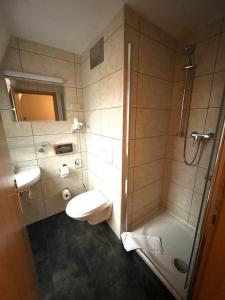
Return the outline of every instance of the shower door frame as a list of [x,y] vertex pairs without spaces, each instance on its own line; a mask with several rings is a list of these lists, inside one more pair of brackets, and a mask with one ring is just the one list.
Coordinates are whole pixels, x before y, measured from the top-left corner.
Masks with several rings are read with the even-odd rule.
[[[223,133],[223,139],[221,152],[218,163],[214,182],[213,189],[211,197],[209,201],[209,205],[208,210],[206,216],[205,223],[203,227],[203,236],[202,243],[200,246],[200,250],[199,257],[197,263],[197,267],[198,269],[195,276],[196,282],[193,288],[193,299],[198,299],[201,295],[202,290],[201,289],[203,281],[211,280],[207,276],[206,271],[207,267],[208,259],[213,246],[214,238],[217,232],[219,222],[223,222],[220,220],[225,217],[224,211],[225,189],[225,137]],[[220,282],[216,276],[216,269],[214,269],[213,276],[215,277],[217,282]]]

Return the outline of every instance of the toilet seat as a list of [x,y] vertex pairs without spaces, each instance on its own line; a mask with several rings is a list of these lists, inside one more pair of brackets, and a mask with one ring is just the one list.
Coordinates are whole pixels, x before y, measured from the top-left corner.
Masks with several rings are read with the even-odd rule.
[[93,191],[86,192],[79,195],[70,200],[68,204],[67,203],[66,211],[67,215],[75,219],[77,219],[85,217],[102,208],[107,204],[107,200],[104,197],[100,192],[96,190],[91,190]]

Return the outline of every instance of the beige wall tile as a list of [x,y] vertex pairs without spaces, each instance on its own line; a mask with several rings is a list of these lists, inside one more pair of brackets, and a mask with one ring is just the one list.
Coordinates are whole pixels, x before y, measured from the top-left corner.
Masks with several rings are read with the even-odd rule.
[[194,217],[198,217],[200,210],[200,208],[202,200],[202,195],[203,194],[195,193],[194,192],[193,197],[191,205],[191,215],[196,216]]
[[[73,134],[56,134],[54,135],[46,135],[34,136],[34,140],[36,151],[37,158],[44,158],[54,156],[56,156],[54,148],[54,144],[55,145],[66,143],[73,143],[75,153],[80,151],[80,146],[78,143],[77,136]],[[44,152],[40,152],[38,151],[43,143],[45,145],[47,146],[43,149],[45,150]]]
[[183,93],[184,83],[183,81],[177,81],[179,82],[174,82],[172,90],[172,94],[171,107],[173,110],[176,110],[181,108],[182,98]]
[[43,198],[42,194],[41,183],[39,180],[38,182],[31,186],[30,189],[32,194],[32,198],[29,198],[29,196],[28,192],[25,192],[21,195],[21,199],[22,207],[27,206],[25,205],[29,205],[31,206],[35,203],[42,201],[43,203]]
[[98,81],[90,85],[83,89],[84,108],[84,110],[95,110],[100,108],[101,107],[100,98],[99,92],[100,94],[99,87],[99,83]]
[[[167,147],[167,154],[166,152],[167,158],[183,162],[184,160],[183,154],[184,148],[184,138],[183,138],[176,136],[171,136],[168,138]],[[193,139],[192,138],[188,138],[187,140],[186,149],[186,158],[188,162],[192,161],[195,155],[195,153],[197,149],[197,144],[194,145],[193,143]]]
[[213,146],[213,141],[207,141],[204,145],[203,151],[199,165],[200,167],[204,168],[208,168],[209,163],[212,150]]
[[184,80],[184,76],[185,74],[183,66],[185,66],[185,61],[186,63],[185,59],[186,59],[182,52],[180,48],[180,46],[179,44],[178,50],[176,51],[175,66],[174,79],[177,83],[177,81],[181,81]]
[[114,32],[106,42],[105,40],[104,47],[105,47],[104,52],[104,61],[100,66],[100,78],[102,78],[122,68],[123,68],[123,61],[124,41],[124,29],[122,25],[115,33]]
[[171,81],[173,78],[174,67],[175,61],[175,52],[165,47],[159,43],[151,39],[146,36],[141,34],[140,41],[140,50],[139,54],[140,72],[146,74],[147,74],[163,79]]
[[133,71],[137,71],[138,69],[138,61],[139,43],[139,32],[135,30],[129,26],[125,26],[125,33],[124,31],[125,37],[125,47],[126,45],[125,52],[125,65],[127,65],[128,55],[128,44],[130,41],[131,45],[131,68]]
[[215,132],[216,130],[216,128],[218,120],[220,109],[218,108],[209,108],[207,114],[205,126],[204,132]]
[[189,190],[179,185],[175,184],[171,182],[166,182],[164,189],[164,201],[167,201],[175,205],[188,211],[190,210],[192,202],[193,191],[191,190]]
[[70,189],[71,193],[73,197],[77,195],[83,191],[82,182],[82,171],[78,172],[76,172],[76,173],[67,177],[62,178],[57,176],[51,177],[46,178],[41,180],[42,185],[42,189],[45,202],[46,202],[46,199],[54,198],[51,200],[57,199],[61,199],[62,202],[64,202],[61,195],[62,190],[66,188]]
[[75,64],[76,78],[76,86],[77,88],[81,88],[83,87],[82,78],[82,66],[80,62],[79,64],[77,63]]
[[216,57],[217,49],[219,41],[218,37],[213,37],[203,42],[198,44],[195,50],[195,54],[196,68],[195,74],[196,76],[201,75],[212,73],[214,69],[214,66]]
[[167,161],[167,162],[165,166],[165,178],[188,189],[191,190],[194,188],[196,174],[197,172],[197,168],[192,166],[188,166],[183,163],[184,162],[172,161]]
[[101,177],[104,182],[116,192],[120,194],[121,193],[122,175],[121,170],[107,163],[103,162],[102,165],[102,172]]
[[71,130],[72,122],[66,121],[36,121],[38,122],[33,122],[31,123],[32,125],[33,134],[36,135],[45,135],[69,133],[71,133]]
[[209,106],[212,107],[220,107],[222,103],[222,100],[225,83],[225,72],[219,72],[214,74],[212,89]]
[[192,109],[190,112],[189,122],[188,127],[188,133],[189,137],[190,135],[193,131],[203,132],[204,130],[204,126],[207,114],[207,109]]
[[7,141],[9,148],[11,160],[13,163],[16,162],[31,160],[36,159],[35,149],[33,139],[33,137],[18,137],[14,138],[7,138]]
[[216,71],[218,71],[225,70],[225,32],[224,32],[221,37],[219,51],[218,50],[218,55],[216,65]]
[[129,129],[129,139],[135,139],[136,135],[136,123],[137,109],[135,108],[131,108],[130,111],[130,115],[129,124],[130,122],[129,126],[130,124]]
[[130,102],[130,106],[132,107],[136,107],[137,105],[137,94],[138,78],[138,73],[136,72],[132,72],[131,77],[131,93],[130,98],[131,96]]
[[128,172],[128,193],[129,193],[133,192],[134,188],[134,169],[133,167],[129,167]]
[[174,38],[173,38],[168,34],[163,31],[159,28],[146,20],[141,18],[140,25],[140,32],[141,32],[147,35],[151,38],[161,43],[166,46],[175,50],[177,45],[177,44]]
[[164,158],[166,153],[166,140],[167,140],[166,136],[161,136],[159,137],[155,137],[140,139],[136,140],[135,145],[135,164],[136,166],[141,164],[146,163],[162,158]]
[[7,90],[5,81],[4,79],[0,79],[0,109],[11,109],[10,103]]
[[171,83],[167,81],[158,79],[151,76],[146,75],[142,74],[139,73],[138,78],[138,88],[137,107],[148,108],[154,108],[169,109],[170,107],[171,97],[172,87],[172,83]]
[[124,12],[122,8],[112,19],[110,22],[99,35],[97,40],[100,39],[103,35],[105,41],[109,39],[113,33],[119,29],[120,27],[124,25]]
[[198,218],[194,217],[196,216],[190,215],[188,220],[188,224],[194,227],[195,228],[197,226]]
[[65,80],[65,85],[68,86],[75,86],[75,72],[74,63],[66,61],[61,60],[54,58],[41,55],[21,50],[21,55],[23,70],[24,72],[33,73],[37,74],[42,75],[54,76],[59,77]]
[[87,151],[90,153],[95,155],[96,156],[100,156],[101,146],[101,136],[89,133],[84,134],[86,135]]
[[47,198],[45,199],[46,215],[48,217],[54,215],[63,211],[65,211],[67,203],[69,202],[62,200],[60,196],[55,196],[51,198]]
[[108,108],[122,106],[123,104],[123,71],[121,70],[108,76],[101,80],[100,81],[100,96],[101,108]]
[[105,137],[101,137],[101,150],[100,155],[103,160],[107,163],[114,165],[116,167],[121,169],[122,167],[122,142],[123,141]]
[[65,107],[66,111],[74,111],[76,107],[75,105],[76,105],[78,101],[77,102],[76,88],[72,87],[65,87],[64,90],[64,99]]
[[23,50],[29,51],[35,53],[48,56],[60,59],[65,60],[72,62],[74,62],[74,54],[57,48],[51,47],[45,45],[30,41],[22,39],[18,39],[19,44],[19,48]]
[[82,79],[83,87],[87,87],[86,86],[95,82],[98,80],[99,80],[99,66],[94,67],[96,68],[90,69],[90,58],[88,55],[88,57],[82,64],[82,69],[81,71],[82,75]]
[[191,108],[206,108],[208,107],[211,89],[212,80],[213,76],[211,75],[206,75],[208,76],[204,76],[196,77],[194,80],[192,95],[191,104]]
[[198,167],[197,172],[196,181],[194,187],[194,191],[201,194],[204,192],[205,182],[205,177],[207,173],[207,169],[202,168]]
[[189,214],[188,212],[181,208],[180,208],[174,204],[168,203],[167,202],[166,207],[168,211],[169,212],[177,217],[187,223],[188,222]]
[[97,111],[89,111],[85,112],[85,121],[86,131],[90,133],[99,134],[101,133],[101,111],[99,110],[95,110]]
[[23,206],[23,215],[25,224],[28,225],[38,221],[45,218],[46,216],[44,204],[42,201],[40,201],[27,205]]
[[113,231],[117,236],[120,240],[121,231],[121,227],[120,216],[119,217],[116,213],[112,212],[112,214],[109,220],[107,220],[107,222]]
[[123,109],[119,107],[117,108],[113,108],[101,110],[101,134],[105,136],[114,138],[118,139],[122,139],[122,134],[123,114]]
[[135,145],[136,141],[134,140],[129,140],[128,149],[128,155],[129,163],[129,167],[134,167],[135,161]]
[[4,126],[6,137],[18,137],[31,136],[32,134],[31,123],[29,122],[4,122]]
[[[69,155],[63,155],[52,157],[45,158],[41,159],[38,159],[38,164],[41,169],[41,173],[42,179],[43,179],[56,176],[60,176],[60,168],[64,163],[68,166],[70,171],[70,175],[80,171],[82,169],[75,169],[75,160],[77,159],[81,159],[81,154],[79,153],[75,153],[77,154]],[[85,162],[83,162],[84,166]]]
[[158,206],[159,206],[161,197],[161,181],[158,181],[139,190],[133,193],[133,211],[134,217],[135,219],[135,215],[140,209],[144,208],[144,212],[142,209],[142,213],[144,216],[147,212],[148,214],[150,212],[145,209],[150,207],[149,206],[153,209]]
[[33,160],[18,162],[14,163],[14,165],[16,168],[25,167],[36,166],[37,164],[37,160],[35,160],[37,159]]
[[180,110],[173,110],[170,112],[169,121],[169,135],[176,135],[178,132],[179,126],[180,114]]
[[103,168],[103,164],[100,158],[97,157],[93,155],[88,152],[87,153],[88,168],[88,172],[89,171],[99,178],[103,177],[102,176]]
[[145,186],[155,182],[158,180],[162,179],[163,176],[164,160],[162,159],[155,161],[135,167],[134,170],[134,190],[137,190]]
[[17,71],[22,71],[21,63],[20,59],[19,50],[12,48],[8,48],[3,59],[1,63],[1,69],[5,69]]
[[147,109],[137,109],[136,133],[137,138],[141,138],[154,136],[165,135],[167,134],[168,123],[169,119],[169,111],[167,110]]
[[125,23],[137,30],[139,30],[139,23],[140,19],[137,13],[133,11],[130,7],[126,5],[124,8]]

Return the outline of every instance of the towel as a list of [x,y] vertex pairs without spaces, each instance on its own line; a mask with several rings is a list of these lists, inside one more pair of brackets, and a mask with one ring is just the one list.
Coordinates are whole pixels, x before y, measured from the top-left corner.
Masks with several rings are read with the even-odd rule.
[[126,251],[129,251],[137,249],[145,249],[155,254],[162,254],[162,247],[161,238],[157,236],[148,236],[143,234],[139,234],[130,232],[123,232],[121,235],[123,245]]

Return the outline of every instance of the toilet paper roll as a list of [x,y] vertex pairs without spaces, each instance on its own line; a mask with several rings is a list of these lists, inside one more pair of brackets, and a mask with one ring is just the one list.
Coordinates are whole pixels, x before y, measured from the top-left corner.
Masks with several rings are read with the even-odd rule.
[[60,172],[60,176],[63,177],[65,177],[69,175],[69,169],[67,165],[65,164],[64,164],[59,168]]
[[69,189],[67,188],[63,190],[62,191],[62,196],[63,200],[67,201],[71,199],[71,193]]

